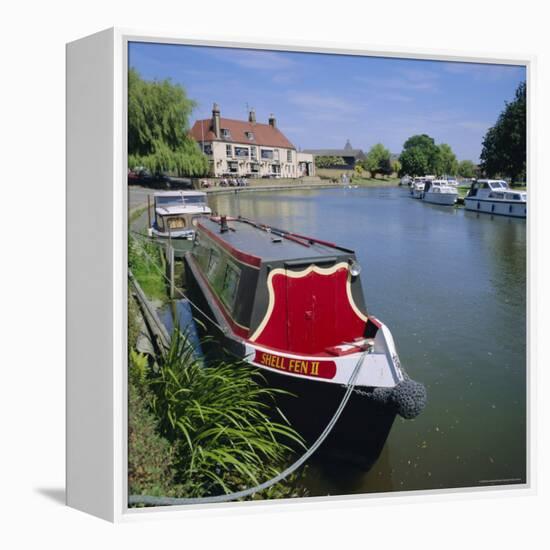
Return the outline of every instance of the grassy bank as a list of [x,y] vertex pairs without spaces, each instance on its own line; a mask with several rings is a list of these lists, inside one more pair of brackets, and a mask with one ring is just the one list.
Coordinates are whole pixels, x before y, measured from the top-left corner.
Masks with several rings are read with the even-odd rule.
[[164,302],[168,302],[168,296],[166,282],[164,275],[166,269],[163,255],[161,249],[153,243],[147,242],[143,239],[130,235],[128,242],[128,263],[129,267],[145,293],[150,299]]
[[[140,311],[134,299],[130,297],[128,307],[129,372],[128,383],[128,478],[129,494],[189,498],[228,493],[254,486],[273,477],[285,468],[292,459],[295,448],[303,444],[301,438],[281,415],[277,416],[275,402],[280,391],[267,387],[259,371],[248,364],[220,358],[203,359],[198,356],[178,326],[174,329],[169,350],[158,350],[152,355],[140,354],[136,348],[142,322]],[[136,278],[149,298],[167,300],[162,270],[162,257],[159,247],[130,236],[129,249],[129,263]],[[299,483],[299,476],[295,475],[251,498],[285,498],[308,495]]]

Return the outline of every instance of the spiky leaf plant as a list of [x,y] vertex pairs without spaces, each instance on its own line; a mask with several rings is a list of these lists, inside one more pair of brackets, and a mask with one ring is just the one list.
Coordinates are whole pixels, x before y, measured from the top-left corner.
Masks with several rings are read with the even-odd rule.
[[[243,363],[230,363],[220,360],[206,365],[197,358],[187,338],[177,328],[173,331],[170,348],[157,358],[157,367],[152,370],[150,385],[153,391],[152,407],[158,419],[162,435],[176,444],[176,457],[179,482],[185,489],[186,496],[201,496],[231,492],[261,483],[281,471],[292,450],[290,444],[304,444],[295,430],[284,421],[278,422],[273,419],[274,399],[279,390],[266,388],[258,371]],[[278,496],[275,490],[270,496]]]

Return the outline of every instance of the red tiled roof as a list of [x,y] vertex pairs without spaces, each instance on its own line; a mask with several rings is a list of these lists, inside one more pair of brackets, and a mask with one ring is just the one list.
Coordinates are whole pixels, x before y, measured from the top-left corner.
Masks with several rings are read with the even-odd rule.
[[[197,141],[217,141],[256,144],[254,145],[277,147],[294,149],[293,145],[278,128],[275,128],[268,124],[253,123],[245,121],[222,118],[220,120],[220,128],[229,130],[231,137],[227,138],[221,137],[217,139],[212,129],[212,119],[197,120],[190,131],[190,135]],[[252,132],[254,139],[249,139],[244,132]]]

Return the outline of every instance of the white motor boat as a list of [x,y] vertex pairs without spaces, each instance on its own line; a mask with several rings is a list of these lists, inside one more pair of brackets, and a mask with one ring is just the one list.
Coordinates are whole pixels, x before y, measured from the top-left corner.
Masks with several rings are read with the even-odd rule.
[[425,182],[423,178],[421,178],[415,177],[411,184],[410,193],[412,197],[413,198],[417,199],[421,199],[425,188]]
[[154,215],[149,232],[150,236],[168,239],[193,239],[195,231],[195,220],[201,216],[210,215],[211,211],[206,202],[206,193],[198,191],[168,191],[166,192],[158,192],[153,195],[154,203]]
[[527,198],[527,193],[524,191],[516,191],[509,188],[507,182],[500,180],[483,179],[473,182],[467,195],[464,200],[466,210],[481,212],[491,214],[522,218],[526,218]]
[[426,181],[424,190],[421,198],[426,202],[440,205],[451,206],[455,204],[457,200],[458,194],[456,187],[448,184],[447,180],[441,179],[431,179]]

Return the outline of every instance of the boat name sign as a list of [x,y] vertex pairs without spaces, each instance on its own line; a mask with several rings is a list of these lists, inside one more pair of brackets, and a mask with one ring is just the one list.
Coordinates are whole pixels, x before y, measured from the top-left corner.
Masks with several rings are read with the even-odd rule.
[[333,379],[336,373],[336,365],[334,361],[327,360],[323,361],[317,361],[305,359],[298,359],[256,350],[254,359],[254,363],[266,367],[284,371],[293,374],[305,376],[309,376],[327,379]]

